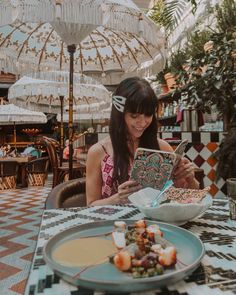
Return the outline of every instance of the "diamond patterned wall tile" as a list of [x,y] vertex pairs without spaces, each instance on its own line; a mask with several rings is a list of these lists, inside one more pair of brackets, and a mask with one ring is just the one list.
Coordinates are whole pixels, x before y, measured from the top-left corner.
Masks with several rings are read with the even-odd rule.
[[215,152],[218,148],[218,144],[214,142],[209,142],[211,143],[206,144],[206,147],[210,150],[208,151]]
[[193,161],[198,167],[201,167],[204,162],[205,162],[204,158],[199,154],[198,155]]
[[212,167],[214,167],[217,163],[216,157],[215,159],[213,156],[211,156],[205,161]]
[[205,146],[203,145],[205,144],[200,143],[198,144],[194,144],[194,149],[199,153],[203,150]]
[[207,143],[211,142],[210,139],[210,134],[207,132],[201,132],[201,143],[207,144]]
[[214,181],[216,177],[216,173],[215,170],[211,169],[209,173],[208,172],[207,176],[210,180]]
[[206,162],[204,162],[201,167],[204,171],[204,174],[207,175],[212,169],[212,167]]
[[[220,141],[223,137],[223,133],[213,132],[214,133],[208,132],[179,132],[179,136],[175,131],[175,137],[178,137],[182,139],[188,139],[189,143],[185,151],[185,156],[196,164],[196,166],[202,168],[204,171],[205,176],[204,179],[204,186],[211,186],[210,194],[217,198],[226,198],[225,181],[222,179],[216,182],[215,177],[216,168],[217,164],[217,161],[213,155],[217,150],[219,146]],[[171,138],[170,134],[167,135]]]
[[218,192],[219,190],[217,186],[213,183],[210,188],[210,189],[209,193],[214,197]]

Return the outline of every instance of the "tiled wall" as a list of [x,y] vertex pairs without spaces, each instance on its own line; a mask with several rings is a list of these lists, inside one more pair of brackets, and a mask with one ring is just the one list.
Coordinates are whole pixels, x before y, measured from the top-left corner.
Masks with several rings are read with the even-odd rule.
[[164,133],[164,132],[159,134],[160,138],[166,139],[171,138],[175,138],[181,140],[188,139],[189,143],[185,151],[185,155],[192,161],[196,164],[196,166],[203,169],[205,174],[204,181],[204,186],[210,186],[210,193],[213,197],[218,198],[225,198],[226,188],[225,180],[220,179],[217,183],[215,180],[217,162],[213,155],[215,153],[219,146],[220,141],[224,138],[224,132],[168,132]]
[[[188,139],[189,143],[186,148],[185,155],[192,161],[196,164],[196,166],[203,169],[205,174],[204,181],[204,186],[210,186],[210,193],[213,197],[218,198],[226,198],[226,186],[225,181],[221,179],[217,182],[215,181],[215,177],[217,162],[213,155],[218,148],[220,143],[224,136],[224,132],[164,132],[162,133],[158,133],[159,137],[165,139],[172,139],[181,140]],[[98,140],[100,140],[108,135],[106,133],[98,133]]]

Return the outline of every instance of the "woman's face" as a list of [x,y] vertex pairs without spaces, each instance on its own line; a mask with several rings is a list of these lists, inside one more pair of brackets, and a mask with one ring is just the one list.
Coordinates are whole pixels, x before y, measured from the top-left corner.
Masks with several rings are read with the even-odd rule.
[[135,113],[131,113],[127,112],[124,117],[128,132],[130,136],[133,140],[137,139],[141,137],[143,133],[146,129],[151,123],[154,115],[148,116],[144,114]]

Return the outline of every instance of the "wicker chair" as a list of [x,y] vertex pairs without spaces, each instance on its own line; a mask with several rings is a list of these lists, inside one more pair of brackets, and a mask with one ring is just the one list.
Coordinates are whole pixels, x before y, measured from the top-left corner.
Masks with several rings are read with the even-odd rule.
[[[55,140],[51,139],[47,137],[43,137],[43,143],[45,144],[49,157],[51,164],[53,175],[53,182],[52,187],[54,188],[55,186],[68,179],[69,169],[69,167],[68,162],[62,162],[64,163],[60,166],[59,162],[59,157],[56,149]],[[85,173],[85,165],[76,162],[74,163],[73,164],[73,171],[72,169],[73,179],[82,177]]]
[[18,163],[14,161],[1,161],[0,164],[0,190],[11,189],[15,189],[16,187],[16,183],[18,168]]
[[82,178],[78,179],[70,180],[68,181],[60,184],[54,187],[47,197],[45,204],[45,209],[69,208],[74,207],[82,207],[86,206],[85,182],[85,178]]
[[28,184],[32,186],[44,186],[45,182],[45,181],[47,178],[49,162],[49,157],[40,157],[42,158],[35,159],[31,161],[27,164],[28,180]]

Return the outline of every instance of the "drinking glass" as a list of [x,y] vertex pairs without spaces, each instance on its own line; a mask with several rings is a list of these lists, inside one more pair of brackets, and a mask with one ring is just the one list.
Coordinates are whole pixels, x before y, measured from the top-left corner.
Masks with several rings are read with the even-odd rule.
[[227,187],[227,191],[229,202],[230,219],[232,220],[236,220],[236,178],[228,178],[226,181]]

